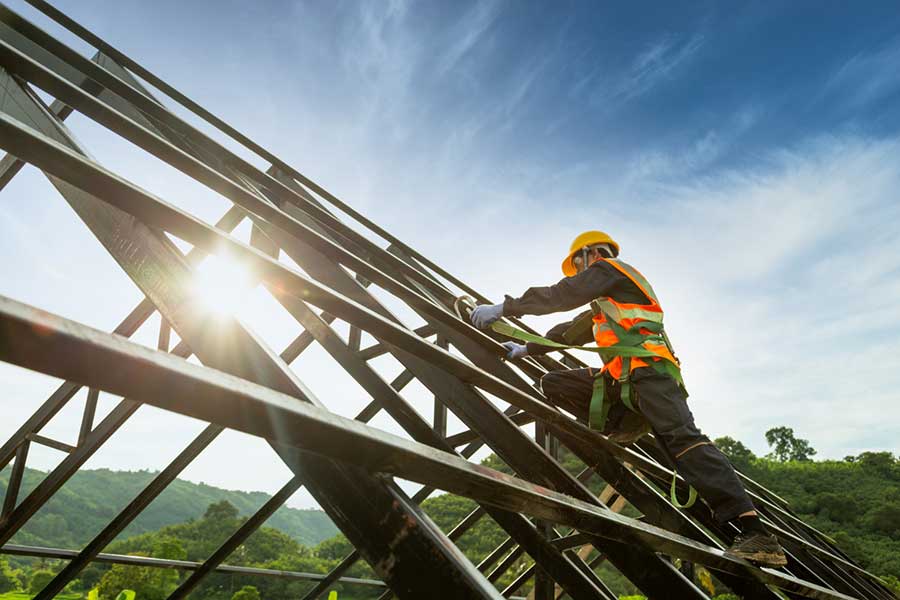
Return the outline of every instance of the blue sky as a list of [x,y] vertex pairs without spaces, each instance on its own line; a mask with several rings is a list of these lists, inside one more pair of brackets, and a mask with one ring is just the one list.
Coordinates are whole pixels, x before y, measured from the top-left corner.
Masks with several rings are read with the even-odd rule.
[[[667,327],[682,361],[697,421],[710,436],[730,435],[765,453],[764,430],[789,425],[827,458],[868,450],[900,451],[900,200],[900,13],[892,3],[755,3],[742,6],[713,3],[475,2],[79,2],[58,2],[64,11],[493,299],[558,280],[560,260],[572,237],[584,229],[605,229],[622,244],[622,256],[649,276],[667,311]],[[26,168],[0,196],[1,293],[109,330],[139,298],[133,287],[40,175]],[[100,161],[165,198],[213,221],[227,206],[200,187],[147,158],[80,116],[69,125]],[[276,490],[288,475],[263,444],[229,433],[189,469],[187,477],[236,488]],[[119,468],[160,468],[200,426],[145,408],[142,416],[88,465]],[[314,351],[296,368],[330,407],[349,415],[364,398]],[[8,435],[53,386],[47,379],[3,365],[0,379],[15,398],[0,421],[0,435]],[[278,351],[296,332],[276,317],[252,323]],[[9,5],[88,55],[89,49],[17,0]],[[254,460],[272,467],[225,473],[220,464]],[[51,466],[59,456],[34,453],[34,466]],[[543,329],[559,319],[544,316],[531,322]],[[304,507],[313,501],[301,493],[291,503]],[[152,331],[137,339],[152,344]]]

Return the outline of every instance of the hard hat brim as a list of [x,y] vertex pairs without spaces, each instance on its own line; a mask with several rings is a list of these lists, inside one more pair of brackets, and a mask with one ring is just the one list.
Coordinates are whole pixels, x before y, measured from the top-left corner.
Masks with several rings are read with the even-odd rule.
[[[571,277],[577,274],[577,270],[573,263],[573,259],[577,253],[582,249],[580,248],[576,248],[570,252],[570,253],[563,261],[561,266],[563,274],[567,277]],[[619,253],[619,248],[618,244],[610,239],[609,241],[601,242],[602,243],[606,243],[614,250],[613,257],[617,257]]]

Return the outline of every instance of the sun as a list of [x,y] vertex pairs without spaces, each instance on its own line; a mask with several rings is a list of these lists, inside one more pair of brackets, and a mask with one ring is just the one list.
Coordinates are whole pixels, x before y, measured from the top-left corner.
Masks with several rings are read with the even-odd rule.
[[226,256],[210,255],[195,267],[191,288],[192,294],[201,305],[215,316],[233,316],[245,305],[256,282],[254,281],[248,268],[238,260]]

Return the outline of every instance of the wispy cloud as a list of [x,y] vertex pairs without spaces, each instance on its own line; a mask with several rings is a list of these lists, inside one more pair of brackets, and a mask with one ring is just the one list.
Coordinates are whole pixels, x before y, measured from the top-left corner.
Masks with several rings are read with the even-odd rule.
[[876,443],[858,426],[835,431],[850,398],[863,387],[867,405],[879,416],[870,423],[900,422],[896,391],[900,385],[900,370],[885,366],[900,350],[900,219],[896,191],[900,185],[900,140],[881,141],[824,137],[771,156],[767,166],[721,172],[686,186],[670,187],[668,207],[658,218],[653,237],[635,237],[665,258],[646,257],[662,281],[656,287],[669,290],[670,324],[697,392],[693,405],[713,432],[731,431],[759,446],[761,429],[778,424],[794,425],[830,455],[840,457],[842,450],[882,444],[881,449],[892,449],[896,442],[883,437]]
[[[900,208],[896,190],[900,188],[900,139],[885,141],[825,136],[769,153],[752,165],[710,170],[703,178],[674,180],[670,175],[625,186],[621,181],[600,179],[580,168],[556,180],[550,172],[531,173],[527,180],[494,180],[506,195],[490,195],[490,205],[465,208],[468,245],[460,245],[453,233],[429,236],[426,242],[450,269],[494,298],[520,293],[529,285],[553,283],[560,275],[558,263],[563,249],[577,231],[593,227],[609,230],[623,246],[623,255],[650,277],[665,306],[670,334],[684,363],[693,409],[701,426],[712,435],[734,435],[764,452],[763,431],[785,423],[812,441],[824,456],[838,457],[865,449],[896,450],[896,428],[885,424],[900,422],[900,370],[894,357],[900,356]],[[849,398],[863,389],[869,416],[843,420]],[[560,315],[530,319],[540,329],[561,319]],[[581,189],[582,198],[597,197],[597,203],[572,202],[573,190]],[[532,187],[543,178],[554,186]]]
[[755,105],[749,105],[742,108],[729,118],[721,119],[717,127],[698,132],[685,132],[689,139],[666,146],[652,145],[646,149],[640,149],[630,161],[626,171],[627,178],[632,182],[639,185],[646,185],[650,183],[684,181],[702,173],[735,147],[741,140],[759,121],[763,109]]
[[442,49],[435,62],[435,74],[439,77],[443,77],[456,68],[457,66],[484,36],[486,32],[499,16],[503,6],[502,2],[496,0],[475,3],[460,19],[453,23],[448,38],[453,41]]
[[[161,51],[156,38],[144,38],[145,22],[167,11],[124,9],[115,16],[141,23],[109,39],[141,59],[151,55],[160,74],[282,156],[356,208],[492,298],[558,280],[560,255],[578,231],[598,226],[621,241],[624,257],[646,273],[662,297],[673,342],[685,363],[693,411],[708,434],[734,436],[763,451],[762,431],[774,425],[790,425],[828,457],[870,449],[898,449],[900,370],[897,366],[900,314],[900,141],[895,130],[877,131],[876,139],[834,133],[842,123],[779,117],[778,110],[823,85],[799,65],[779,90],[771,57],[799,49],[789,36],[773,36],[770,51],[737,57],[734,48],[767,32],[742,24],[710,23],[678,6],[685,19],[679,35],[601,36],[597,31],[619,32],[649,16],[586,10],[560,19],[516,3],[474,2],[440,10],[412,2],[296,4],[274,24],[269,10],[231,15],[229,10],[205,11],[216,20],[194,44]],[[137,293],[106,253],[60,203],[54,238],[60,255],[78,256],[79,294],[26,261],[6,261],[5,293],[36,304],[57,297],[65,314],[105,328]],[[834,48],[830,29],[817,38],[836,70],[819,104],[844,111],[847,119],[868,119],[870,104],[896,94],[900,39],[849,58]],[[334,409],[352,415],[369,398],[315,345],[296,364],[298,375]],[[31,209],[51,204],[25,171],[15,181],[29,202],[8,205],[29,231],[0,218],[0,245],[11,256],[36,253],[15,236],[48,230]],[[283,479],[283,469],[257,469],[259,485],[217,468],[246,458],[215,448],[191,476],[236,487],[257,486],[274,491]],[[264,32],[248,52],[231,43],[227,65],[196,68],[220,40],[208,34],[221,29]],[[269,320],[253,328],[275,348],[299,329],[270,302],[252,314]],[[136,161],[125,172],[180,201],[203,197],[169,174],[154,178]],[[88,146],[122,170],[118,146],[74,116],[70,122]],[[85,23],[112,18],[73,4]],[[25,405],[0,425],[14,428],[34,406]],[[732,86],[717,86],[738,62],[743,76]],[[15,391],[37,403],[49,384]],[[538,328],[550,327],[561,315],[531,319]],[[869,409],[849,412],[846,405],[859,398]],[[136,433],[128,444],[154,446]],[[655,31],[673,24],[658,16]],[[109,456],[101,464],[126,466]],[[157,460],[151,453],[130,460]],[[172,0],[171,14],[184,9]]]
[[840,64],[823,89],[823,95],[840,95],[842,102],[850,108],[855,109],[874,101],[885,98],[900,89],[900,37],[896,37],[874,51],[858,53]]
[[667,35],[649,44],[633,58],[628,69],[618,77],[611,80],[607,86],[595,96],[595,102],[601,104],[606,103],[614,105],[625,102],[649,93],[659,86],[673,79],[680,70],[685,67],[704,45],[706,39],[701,33],[688,36]]

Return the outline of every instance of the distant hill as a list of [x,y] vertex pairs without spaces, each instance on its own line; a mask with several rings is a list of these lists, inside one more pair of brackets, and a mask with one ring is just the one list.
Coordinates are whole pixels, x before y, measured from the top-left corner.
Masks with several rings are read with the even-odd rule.
[[[80,471],[43,507],[13,539],[12,543],[70,548],[81,547],[105,526],[121,508],[127,505],[157,473],[147,471],[115,471],[101,469]],[[197,484],[177,479],[124,531],[120,538],[157,530],[165,526],[200,518],[210,504],[224,500],[236,507],[241,515],[250,515],[271,496],[262,492],[248,492],[227,490],[203,484]],[[303,545],[312,546],[336,534],[338,530],[322,510],[304,510],[282,507],[266,524],[281,531]],[[27,468],[19,501],[40,482],[45,473]],[[5,493],[11,469],[7,467],[0,474],[0,499]]]
[[[838,461],[778,460],[754,456],[743,444],[726,437],[715,441],[740,469],[787,500],[801,518],[837,540],[839,547],[878,576],[900,596],[900,460],[886,452],[867,452]],[[266,494],[229,491],[178,480],[127,532],[108,548],[110,552],[204,561],[227,536],[239,527],[241,520],[237,513],[247,514],[266,500]],[[153,477],[153,473],[98,471],[81,472],[15,539],[22,543],[79,547]],[[353,550],[351,544],[331,525],[321,511],[282,510],[274,519],[252,536],[227,560],[231,564],[281,570],[327,573]],[[207,578],[192,596],[204,600],[229,600],[241,586],[254,585],[263,599],[303,597],[312,583],[247,575],[217,575]],[[83,593],[99,584],[102,600],[111,600],[125,584],[132,585],[140,568],[93,564],[81,574],[79,584]],[[487,517],[456,541],[460,549],[476,564],[507,538],[505,533]],[[444,493],[423,502],[423,509],[443,531],[448,531],[477,507],[473,501]],[[138,597],[165,598],[186,575],[168,571],[159,578],[141,583],[149,586]],[[618,595],[637,594],[636,588],[604,561],[598,568],[598,574]],[[380,596],[380,590],[344,584],[334,584],[342,599],[367,600]],[[28,581],[40,567],[18,557],[8,557],[8,563]],[[521,556],[497,582],[501,588],[509,584],[529,563]],[[350,577],[370,578],[374,576],[367,564],[360,562],[348,571]],[[571,453],[563,452],[560,463],[571,472],[579,472],[580,464]],[[508,468],[492,454],[482,463],[508,473]],[[4,589],[4,557],[0,557],[0,591]],[[27,481],[33,486],[41,473],[29,470]],[[0,474],[0,491],[5,489],[8,470]],[[595,479],[588,483],[595,494],[603,484]],[[632,517],[639,513],[631,506],[623,512]],[[49,569],[56,570],[61,565],[50,560]],[[528,584],[517,593],[528,594]],[[724,594],[715,599],[735,598]]]

